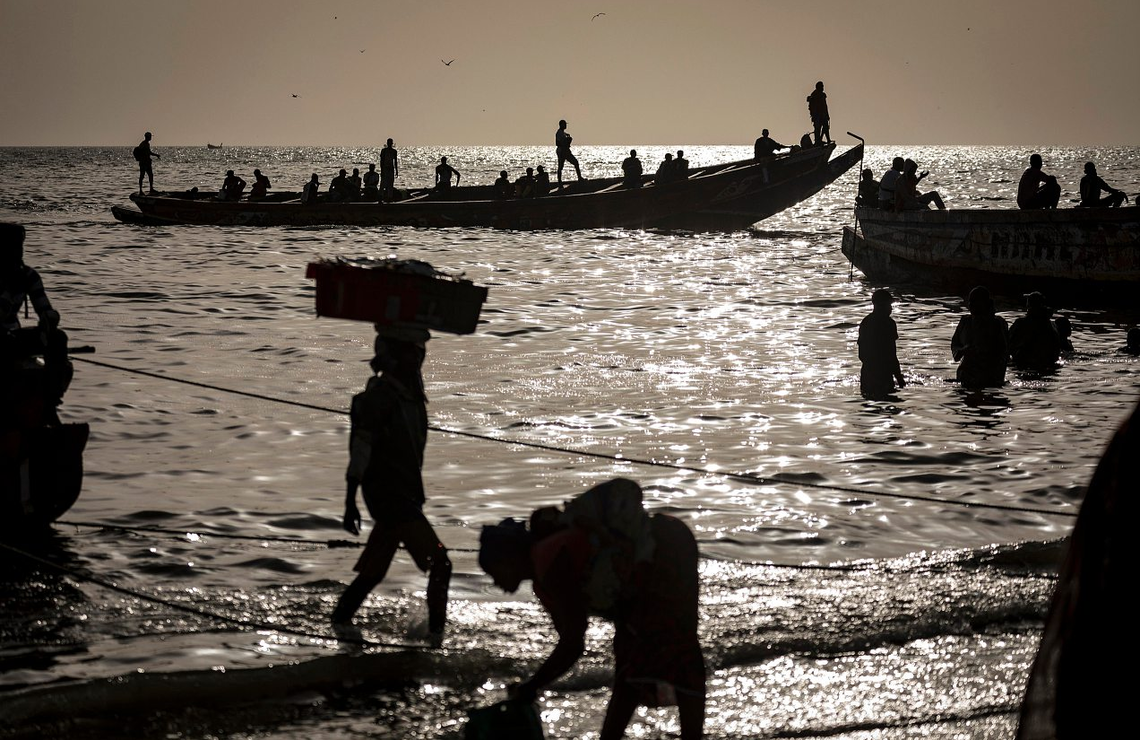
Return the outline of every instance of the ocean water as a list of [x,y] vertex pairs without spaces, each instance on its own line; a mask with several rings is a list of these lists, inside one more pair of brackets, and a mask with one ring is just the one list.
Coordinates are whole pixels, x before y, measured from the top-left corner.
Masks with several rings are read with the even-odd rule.
[[[27,225],[26,261],[39,269],[73,344],[97,348],[81,358],[60,415],[91,424],[83,495],[48,539],[0,555],[0,736],[287,738],[457,738],[469,709],[495,702],[549,652],[555,632],[527,586],[514,596],[497,591],[474,562],[479,526],[563,500],[618,474],[641,482],[649,507],[686,520],[702,545],[702,641],[709,669],[707,737],[962,738],[1010,738],[1066,534],[1105,443],[1138,399],[1138,359],[1120,351],[1140,307],[1056,306],[1073,324],[1075,353],[1047,376],[1011,373],[1000,392],[968,395],[956,386],[949,344],[964,297],[895,285],[900,358],[910,385],[888,403],[860,399],[855,335],[874,288],[839,253],[841,227],[849,222],[857,172],[789,211],[735,234],[693,234],[615,230],[519,233],[476,229],[135,227],[115,223],[109,207],[127,204],[138,172],[127,148],[0,149],[0,219]],[[359,635],[334,635],[327,619],[363,543],[340,530],[348,429],[343,410],[368,377],[371,325],[316,317],[306,263],[332,255],[416,257],[490,287],[478,333],[431,339],[425,371],[432,431],[426,458],[427,512],[455,562],[447,636],[437,651],[423,641],[425,580],[404,552],[358,615]],[[377,149],[163,147],[155,143],[158,189],[216,188],[231,167],[248,180],[257,166],[282,190],[376,160]],[[916,159],[951,208],[1009,208],[1031,147],[872,147],[864,163],[880,174],[896,153]],[[585,658],[544,696],[540,709],[548,738],[597,738],[612,676],[608,625],[592,622]],[[425,186],[441,153],[472,183],[491,182],[499,170],[554,163],[547,147],[426,147],[402,149],[400,185]],[[1070,200],[1089,158],[1109,183],[1132,194],[1140,190],[1140,148],[1038,148]],[[580,150],[586,176],[613,175],[631,145],[652,170],[665,151],[683,148],[694,165],[747,157],[749,147],[643,147],[635,144]],[[674,710],[641,710],[627,733],[634,739],[678,736]],[[998,296],[998,310],[1011,321],[1021,310],[1018,296]]]

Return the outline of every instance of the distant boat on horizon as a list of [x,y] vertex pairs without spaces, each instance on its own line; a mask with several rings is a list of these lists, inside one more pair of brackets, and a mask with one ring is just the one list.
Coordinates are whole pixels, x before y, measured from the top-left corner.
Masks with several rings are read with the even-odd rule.
[[223,148],[223,144],[219,143],[218,145],[214,145],[210,143],[206,143],[208,144],[206,145],[208,149],[218,149]]

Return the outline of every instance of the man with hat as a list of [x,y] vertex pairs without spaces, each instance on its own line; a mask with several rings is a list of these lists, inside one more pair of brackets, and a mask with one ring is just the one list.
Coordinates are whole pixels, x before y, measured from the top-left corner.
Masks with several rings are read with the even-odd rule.
[[1057,362],[1061,354],[1062,344],[1061,337],[1052,320],[1052,309],[1046,306],[1044,297],[1042,293],[1035,291],[1026,295],[1026,314],[1016,319],[1010,327],[1009,338],[1010,353],[1013,364],[1023,369],[1040,371],[1051,369]]
[[873,312],[863,319],[859,326],[858,339],[859,358],[862,363],[860,378],[860,390],[864,397],[873,400],[884,400],[895,388],[895,380],[900,389],[906,386],[897,355],[896,344],[898,338],[897,325],[891,317],[893,297],[887,289],[877,289],[872,295]]
[[364,550],[354,568],[358,575],[342,594],[332,615],[333,624],[348,624],[368,593],[383,580],[398,548],[402,544],[421,570],[428,573],[427,597],[429,629],[434,640],[441,639],[445,624],[448,589],[452,567],[446,550],[423,513],[425,498],[421,472],[428,425],[421,369],[429,336],[427,329],[378,325],[374,356],[370,363],[374,376],[368,380],[365,390],[353,397],[351,408],[350,458],[346,476],[346,496],[343,528],[352,535],[360,534],[361,515],[356,503],[357,490],[362,488],[364,501],[375,522]]

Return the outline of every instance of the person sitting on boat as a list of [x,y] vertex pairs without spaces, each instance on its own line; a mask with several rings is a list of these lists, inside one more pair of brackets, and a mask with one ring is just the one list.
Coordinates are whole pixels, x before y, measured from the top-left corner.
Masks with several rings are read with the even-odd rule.
[[535,175],[535,195],[540,197],[548,194],[551,188],[551,184],[549,174],[545,169],[543,165],[537,165]]
[[363,199],[369,201],[375,201],[379,200],[379,194],[380,174],[376,169],[376,165],[370,162],[368,171],[363,174]]
[[353,168],[353,174],[347,180],[347,191],[350,201],[359,201],[362,187],[362,179],[358,168]]
[[873,170],[869,168],[865,168],[862,173],[858,188],[858,193],[856,199],[856,205],[861,207],[872,208],[877,208],[879,205],[879,194],[880,186],[879,182],[875,180]]
[[935,191],[919,194],[917,188],[918,183],[930,174],[926,170],[918,175],[916,162],[907,158],[904,162],[903,174],[897,178],[895,196],[895,206],[897,211],[916,210],[927,210],[932,202],[940,210],[945,210],[945,206],[939,193]]
[[643,171],[642,165],[637,156],[636,150],[630,150],[630,156],[625,159],[622,164],[623,178],[623,186],[633,188],[640,188]]
[[310,181],[304,185],[301,197],[301,203],[305,205],[315,204],[318,202],[319,180],[317,173],[312,173]]
[[535,187],[536,183],[534,175],[534,168],[527,167],[524,175],[519,177],[514,184],[514,195],[519,198],[532,198],[535,194]]
[[815,146],[821,145],[825,136],[829,144],[831,140],[829,129],[829,113],[823,81],[818,81],[812,93],[806,98],[810,117],[813,125]]
[[[44,359],[46,382],[45,394],[52,410],[59,403],[72,379],[72,364],[68,358],[67,335],[59,329],[60,315],[52,306],[37,271],[23,262],[24,246],[26,231],[22,225],[11,223],[0,223],[0,368],[5,373],[12,364],[31,356],[42,355]],[[26,300],[31,302],[39,320],[37,327],[21,327],[19,313]]]
[[571,152],[570,148],[573,139],[566,129],[568,123],[564,120],[560,120],[558,129],[555,136],[556,152],[558,164],[557,169],[557,179],[560,186],[562,182],[562,175],[564,164],[568,162],[573,165],[579,182],[582,178],[578,160]]
[[1019,208],[1024,210],[1055,209],[1059,201],[1061,190],[1055,177],[1042,172],[1043,161],[1040,154],[1035,153],[1030,156],[1030,166],[1024,172],[1019,183],[1017,195],[1017,204]]
[[351,200],[351,187],[347,173],[348,170],[341,168],[337,176],[333,178],[330,184],[328,197],[330,202],[345,202]]
[[511,198],[514,192],[514,185],[510,182],[507,170],[502,170],[498,178],[494,183],[495,199],[504,200]]
[[754,149],[754,159],[759,160],[773,155],[777,150],[787,148],[770,137],[768,129],[762,129],[762,136],[755,140]]
[[996,314],[993,300],[987,288],[979,285],[970,292],[968,301],[969,315],[961,318],[952,338],[951,349],[953,358],[960,362],[956,374],[963,388],[972,389],[999,387],[1004,384],[1006,368],[1009,360],[1008,325],[1005,319]]
[[873,311],[860,322],[858,336],[858,352],[861,363],[860,390],[864,397],[871,400],[884,400],[894,391],[896,381],[899,388],[904,388],[906,384],[898,358],[896,344],[898,337],[897,325],[891,317],[893,297],[887,289],[877,289],[872,295]]
[[259,169],[255,169],[253,173],[255,178],[255,181],[251,189],[249,197],[250,201],[265,198],[268,190],[271,186],[269,178],[263,174]]
[[233,170],[227,170],[226,176],[220,191],[221,200],[232,201],[240,200],[242,194],[246,186],[246,182],[241,177],[236,175]]
[[1042,293],[1035,291],[1026,295],[1026,314],[1014,321],[1009,330],[1009,347],[1012,363],[1023,369],[1039,371],[1052,369],[1059,359],[1062,347],[1061,338],[1052,320],[1052,309],[1047,307]]
[[891,168],[886,171],[879,182],[878,199],[880,208],[886,210],[895,210],[896,194],[899,179],[902,175],[905,167],[905,159],[897,156],[893,158]]
[[[1084,165],[1085,176],[1080,180],[1080,191],[1081,199],[1078,207],[1118,207],[1124,202],[1128,200],[1127,196],[1124,192],[1108,186],[1098,174],[1094,163],[1090,161]],[[1109,193],[1108,197],[1100,198],[1101,191]]]
[[460,173],[454,168],[447,163],[447,156],[442,156],[439,164],[435,169],[435,190],[441,193],[445,193],[449,192],[452,185],[451,178],[455,176],[455,185],[458,186],[460,181]]
[[675,179],[673,155],[667,152],[664,156],[664,160],[659,165],[654,177],[654,181],[658,186],[667,184]]
[[676,179],[681,180],[687,179],[689,174],[689,162],[684,156],[683,150],[678,150],[674,162],[674,175]]

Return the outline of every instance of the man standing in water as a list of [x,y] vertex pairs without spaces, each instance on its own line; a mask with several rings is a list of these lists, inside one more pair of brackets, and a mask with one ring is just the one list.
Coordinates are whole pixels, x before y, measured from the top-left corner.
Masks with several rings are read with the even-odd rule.
[[150,142],[152,138],[152,132],[146,132],[143,140],[134,150],[134,156],[139,164],[139,194],[143,195],[143,180],[145,175],[149,180],[149,192],[154,195],[156,192],[153,186],[153,180],[152,157],[157,158],[161,158],[159,154],[152,152],[150,148]]
[[375,344],[375,354],[370,364],[374,374],[363,392],[353,397],[351,408],[350,458],[346,476],[346,496],[343,528],[352,535],[360,534],[361,515],[355,500],[358,488],[363,488],[364,501],[375,523],[364,550],[354,568],[358,574],[341,596],[332,615],[333,624],[348,624],[371,590],[383,581],[398,547],[403,544],[420,570],[428,573],[427,598],[430,632],[434,641],[442,639],[446,616],[448,589],[452,568],[448,553],[423,513],[425,497],[421,471],[427,431],[426,399],[423,386],[422,371],[426,341],[431,337],[426,330],[401,327],[379,327]]
[[897,355],[896,343],[898,338],[897,326],[891,315],[893,298],[887,289],[877,289],[872,295],[873,311],[860,322],[858,337],[858,351],[861,362],[860,385],[861,395],[870,400],[884,400],[894,389],[896,380],[899,388],[905,387],[905,382]]
[[393,144],[393,139],[388,138],[385,147],[381,150],[380,159],[380,174],[382,198],[386,202],[393,201],[394,181],[398,174],[398,154]]
[[555,137],[557,160],[557,179],[560,186],[562,182],[562,175],[564,164],[568,162],[573,165],[579,182],[583,179],[581,175],[579,164],[577,159],[571,152],[570,148],[572,141],[572,136],[566,131],[567,125],[566,120],[560,120],[558,129]]
[[988,289],[979,285],[970,292],[968,300],[969,315],[961,318],[952,338],[951,349],[953,358],[960,363],[955,374],[964,389],[974,390],[990,387],[999,387],[1004,384],[1006,369],[1009,359],[1008,325],[1005,319],[996,314],[994,302]]

